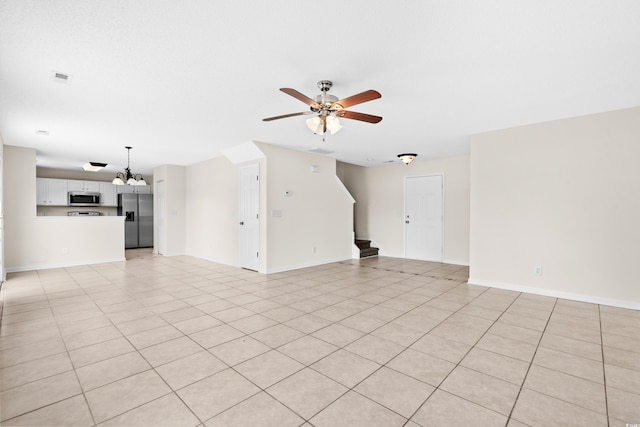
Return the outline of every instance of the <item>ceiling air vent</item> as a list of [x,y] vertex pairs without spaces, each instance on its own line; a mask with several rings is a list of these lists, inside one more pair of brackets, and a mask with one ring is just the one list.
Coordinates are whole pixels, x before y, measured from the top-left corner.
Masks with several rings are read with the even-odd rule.
[[72,76],[69,74],[64,73],[56,71],[52,71],[51,75],[53,80],[56,82],[60,83],[67,84],[72,80]]
[[313,153],[325,155],[335,153],[332,151],[327,150],[320,148],[316,148],[308,150],[309,152],[313,152]]

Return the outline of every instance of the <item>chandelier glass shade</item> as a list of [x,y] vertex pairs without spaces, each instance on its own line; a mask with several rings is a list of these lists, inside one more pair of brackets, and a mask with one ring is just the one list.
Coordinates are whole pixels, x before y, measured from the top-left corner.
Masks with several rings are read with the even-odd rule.
[[128,162],[124,172],[117,172],[115,177],[112,182],[112,184],[117,185],[148,185],[144,179],[141,174],[135,174],[131,172],[130,165],[130,156],[129,154],[132,147],[128,146],[124,148],[128,149],[127,150]]

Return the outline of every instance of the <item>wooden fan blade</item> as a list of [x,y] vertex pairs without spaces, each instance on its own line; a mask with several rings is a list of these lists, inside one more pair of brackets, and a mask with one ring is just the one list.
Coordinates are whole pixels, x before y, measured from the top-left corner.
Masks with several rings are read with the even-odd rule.
[[280,119],[297,116],[304,115],[312,114],[314,112],[310,111],[305,112],[294,113],[283,115],[266,118],[263,119],[263,121],[270,121]]
[[381,98],[381,94],[374,90],[367,90],[367,91],[345,98],[334,103],[333,105],[339,104],[340,108],[338,109],[344,109],[349,107],[355,105],[376,99]]
[[297,99],[314,108],[321,108],[320,104],[308,97],[294,89],[290,88],[281,88],[280,90],[285,93]]
[[343,118],[350,119],[372,123],[379,123],[382,119],[382,117],[361,113],[350,111],[342,110],[337,113],[337,116]]

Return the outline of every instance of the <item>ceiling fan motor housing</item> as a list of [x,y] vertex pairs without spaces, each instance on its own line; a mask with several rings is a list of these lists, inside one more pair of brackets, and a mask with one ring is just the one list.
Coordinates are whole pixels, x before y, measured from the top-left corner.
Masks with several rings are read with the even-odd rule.
[[326,92],[330,90],[332,86],[332,81],[326,80],[320,80],[322,81],[318,81],[317,85],[322,92]]

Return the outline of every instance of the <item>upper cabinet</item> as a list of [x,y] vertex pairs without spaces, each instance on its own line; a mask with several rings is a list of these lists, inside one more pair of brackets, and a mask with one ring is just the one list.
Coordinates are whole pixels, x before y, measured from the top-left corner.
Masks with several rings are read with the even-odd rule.
[[102,183],[98,181],[90,181],[72,180],[68,180],[68,191],[77,191],[96,192],[100,192],[100,187]]
[[101,200],[102,206],[109,207],[117,207],[117,186],[109,182],[100,182],[99,192],[100,192],[102,196]]
[[68,180],[63,179],[41,178],[36,178],[37,188],[36,195],[37,193],[37,205],[58,206],[67,206]]
[[145,194],[151,194],[151,185],[140,186],[136,185],[118,185],[117,188],[117,193],[120,194],[128,193]]

